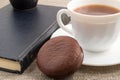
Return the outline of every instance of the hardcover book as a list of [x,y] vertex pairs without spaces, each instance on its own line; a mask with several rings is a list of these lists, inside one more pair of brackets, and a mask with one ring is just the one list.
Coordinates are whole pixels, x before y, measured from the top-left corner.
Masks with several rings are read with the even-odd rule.
[[23,73],[24,71],[33,61],[35,59],[38,52],[38,51],[43,44],[48,40],[53,32],[59,27],[56,22],[56,15],[59,9],[60,11],[61,7],[49,6],[42,5],[38,5],[37,8],[36,8],[29,10],[24,11],[14,10],[11,5],[9,5],[2,8],[0,10],[0,70],[1,70],[14,73]]

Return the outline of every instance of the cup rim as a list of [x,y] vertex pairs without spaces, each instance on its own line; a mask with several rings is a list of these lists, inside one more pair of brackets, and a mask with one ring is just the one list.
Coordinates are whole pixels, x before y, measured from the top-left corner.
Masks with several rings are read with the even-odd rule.
[[[107,17],[111,17],[120,15],[120,12],[115,13],[113,14],[101,15],[92,15],[80,13],[75,12],[74,10],[70,9],[69,5],[73,2],[77,1],[75,0],[76,1],[73,0],[71,1],[67,4],[67,9],[71,12],[78,15],[82,16],[91,17],[101,17],[102,18]],[[98,2],[98,4],[99,4],[99,3]],[[119,8],[119,10],[120,10],[120,9]]]

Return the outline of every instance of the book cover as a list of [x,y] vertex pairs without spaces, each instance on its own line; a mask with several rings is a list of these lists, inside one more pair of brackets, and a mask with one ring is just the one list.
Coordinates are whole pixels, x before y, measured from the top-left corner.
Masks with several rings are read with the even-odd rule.
[[4,6],[6,7],[0,9],[0,70],[1,70],[14,73],[23,73],[26,69],[33,61],[35,59],[38,52],[38,51],[43,44],[48,40],[53,32],[59,27],[56,22],[56,15],[59,9],[60,11],[61,7],[49,6],[42,5],[38,5],[37,8],[36,8],[29,10],[24,11],[14,10],[11,5]]

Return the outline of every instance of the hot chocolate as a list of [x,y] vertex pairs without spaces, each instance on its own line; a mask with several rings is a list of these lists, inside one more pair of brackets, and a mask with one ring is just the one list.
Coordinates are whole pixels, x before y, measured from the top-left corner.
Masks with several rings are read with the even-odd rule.
[[90,4],[92,5],[88,5],[80,7],[79,7],[73,10],[76,12],[89,15],[103,15],[114,14],[120,12],[120,10],[116,8],[110,6],[104,5],[94,4]]

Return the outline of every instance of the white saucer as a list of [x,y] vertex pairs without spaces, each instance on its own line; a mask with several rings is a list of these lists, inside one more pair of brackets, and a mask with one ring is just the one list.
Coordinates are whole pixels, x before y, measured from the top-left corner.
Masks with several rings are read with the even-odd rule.
[[[84,56],[83,65],[94,66],[110,66],[120,64],[120,35],[114,44],[111,48],[111,49],[105,52],[97,53],[88,52],[84,51]],[[74,37],[64,31],[60,28],[56,31],[55,31],[51,37],[52,38],[58,36],[70,36],[74,38]],[[70,26],[68,27],[71,28],[71,24],[70,24],[66,26]]]

